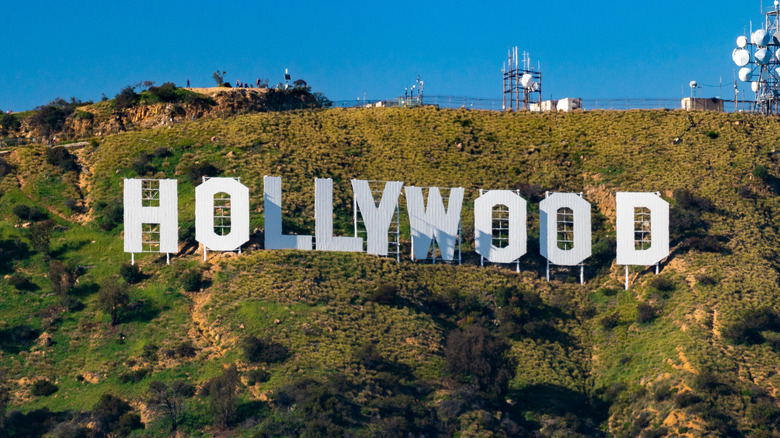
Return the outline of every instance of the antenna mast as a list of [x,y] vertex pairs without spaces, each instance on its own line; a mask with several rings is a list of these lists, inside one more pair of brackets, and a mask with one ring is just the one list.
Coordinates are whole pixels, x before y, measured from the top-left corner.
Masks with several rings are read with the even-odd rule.
[[517,111],[521,109],[520,105],[522,101],[522,108],[527,110],[535,105],[538,107],[541,102],[541,70],[532,68],[530,56],[527,52],[522,52],[522,65],[520,62],[518,47],[516,46],[508,50],[507,60],[503,65],[502,71],[503,83],[503,91],[502,110]]

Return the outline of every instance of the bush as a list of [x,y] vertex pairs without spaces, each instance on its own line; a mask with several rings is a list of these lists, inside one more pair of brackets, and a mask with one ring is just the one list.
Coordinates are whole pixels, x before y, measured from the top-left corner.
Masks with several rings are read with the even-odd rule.
[[767,168],[766,167],[762,165],[757,165],[752,171],[752,175],[757,178],[762,180],[766,180],[769,176],[769,172]]
[[160,147],[156,149],[152,152],[153,157],[162,158],[171,156],[172,154],[171,150],[165,147]]
[[137,370],[130,370],[120,373],[118,378],[121,383],[137,383],[141,381],[145,376],[149,374],[149,369],[141,368]]
[[254,386],[255,384],[267,382],[271,376],[269,372],[262,369],[255,369],[248,371],[246,375],[248,380],[248,386]]
[[116,325],[119,321],[118,316],[119,309],[124,309],[129,304],[129,297],[127,284],[111,279],[103,283],[100,287],[98,294],[98,308],[102,311],[110,315],[112,325]]
[[12,210],[13,214],[22,220],[37,221],[43,220],[47,218],[48,214],[40,208],[35,206],[31,207],[24,204],[15,204]]
[[99,431],[108,434],[114,433],[119,436],[127,435],[133,430],[143,428],[143,424],[137,414],[132,413],[132,407],[125,401],[111,394],[103,394],[93,407],[92,414]]
[[212,177],[218,175],[220,171],[216,167],[209,163],[201,163],[190,166],[185,172],[185,176],[188,180],[194,184],[200,184],[203,176]]
[[146,360],[151,362],[157,360],[157,356],[158,348],[155,344],[145,344],[142,349],[142,357]]
[[195,292],[200,290],[202,283],[202,274],[201,270],[197,268],[192,268],[194,269],[189,269],[183,272],[180,277],[180,281],[185,291],[191,292]]
[[80,167],[78,164],[77,158],[64,147],[52,147],[46,151],[46,159],[49,164],[60,168],[63,172],[74,171],[79,171]]
[[43,135],[48,137],[54,133],[61,131],[68,116],[74,112],[76,105],[69,103],[61,98],[57,98],[48,104],[37,108],[33,114],[29,117],[28,122],[32,128],[40,130]]
[[182,358],[187,358],[196,357],[197,349],[195,348],[190,340],[186,340],[175,347],[174,352],[176,355]]
[[63,205],[69,210],[73,211],[74,212],[79,210],[78,203],[78,202],[75,198],[69,197],[70,198],[66,198],[63,202]]
[[703,286],[712,286],[717,285],[717,281],[714,277],[704,274],[698,274],[694,276],[697,283],[702,285]]
[[248,336],[242,340],[242,348],[247,361],[255,363],[275,363],[284,361],[289,355],[287,348],[282,345],[267,339],[263,339],[253,336]]
[[32,395],[37,396],[47,396],[55,393],[58,389],[56,385],[46,379],[42,379],[34,382],[32,386],[31,391]]
[[220,375],[206,382],[201,391],[203,395],[208,397],[209,406],[214,416],[216,426],[222,429],[226,428],[233,418],[235,414],[237,398],[236,390],[239,382],[238,374],[235,365],[231,365]]
[[166,102],[175,102],[177,98],[176,90],[177,88],[173,82],[167,82],[158,87],[150,87],[148,90],[149,94],[159,101]]
[[714,236],[710,235],[702,238],[697,236],[687,239],[686,244],[691,248],[703,252],[718,253],[722,253],[726,251],[726,247]]
[[677,394],[673,398],[673,402],[677,408],[684,408],[700,402],[703,400],[699,396],[689,391],[685,391]]
[[114,107],[121,110],[135,106],[140,100],[140,96],[134,91],[134,87],[130,86],[127,86],[120,91],[114,98]]
[[668,277],[664,276],[656,276],[649,281],[649,286],[659,291],[664,292],[670,292],[675,290],[676,286],[673,280]]
[[637,306],[637,322],[642,323],[646,323],[651,321],[656,316],[656,312],[654,308],[650,305],[646,303],[639,303]]
[[135,284],[143,279],[143,275],[140,270],[138,266],[133,264],[125,263],[120,266],[119,273],[120,277],[124,279],[126,283],[131,284]]
[[513,377],[516,367],[507,356],[510,349],[509,344],[503,339],[494,337],[486,328],[475,325],[469,325],[465,330],[455,329],[448,336],[445,351],[445,364],[448,371],[464,382],[471,383],[481,390],[496,398],[503,396],[506,392],[509,380]]
[[150,156],[145,153],[141,153],[133,162],[131,166],[132,169],[137,175],[142,176],[146,174],[155,170],[153,166],[150,163]]
[[379,304],[384,304],[389,305],[394,303],[397,297],[398,292],[396,287],[391,285],[385,284],[379,284],[374,291],[372,291],[368,297],[368,300],[375,302]]
[[620,316],[617,312],[613,312],[602,317],[599,321],[600,324],[604,330],[610,330],[618,325],[620,321]]
[[711,139],[717,139],[719,136],[720,135],[716,132],[711,130],[706,133],[706,136]]
[[121,200],[115,200],[109,203],[100,201],[96,204],[95,209],[97,213],[96,221],[100,228],[106,231],[109,231],[115,228],[123,222],[123,206]]

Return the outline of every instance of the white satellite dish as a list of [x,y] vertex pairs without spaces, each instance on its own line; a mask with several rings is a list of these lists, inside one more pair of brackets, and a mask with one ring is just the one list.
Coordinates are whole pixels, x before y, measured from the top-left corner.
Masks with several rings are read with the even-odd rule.
[[750,51],[743,49],[735,49],[732,54],[732,58],[736,65],[740,67],[746,66],[750,61]]
[[690,87],[692,88],[696,88],[698,84],[697,83],[696,81],[691,81],[689,84]]
[[780,49],[778,49],[775,53],[775,57],[779,60],[780,60]]
[[743,36],[739,36],[736,41],[737,46],[740,48],[744,48],[746,47],[748,42],[747,37]]
[[772,55],[770,51],[765,48],[764,48],[757,50],[754,56],[756,61],[760,64],[765,65],[767,65],[771,60]]
[[743,82],[749,82],[752,80],[753,74],[751,69],[746,67],[743,67],[743,68],[739,70],[738,75],[739,79]]
[[520,82],[523,88],[528,88],[532,87],[535,83],[535,82],[532,75],[528,73],[525,73],[521,78]]
[[758,29],[751,35],[751,39],[753,43],[759,46],[766,46],[769,42],[771,37],[764,29]]
[[773,69],[774,75],[778,78],[780,78],[780,67]]
[[759,82],[752,82],[751,84],[751,88],[753,92],[758,92],[759,90]]

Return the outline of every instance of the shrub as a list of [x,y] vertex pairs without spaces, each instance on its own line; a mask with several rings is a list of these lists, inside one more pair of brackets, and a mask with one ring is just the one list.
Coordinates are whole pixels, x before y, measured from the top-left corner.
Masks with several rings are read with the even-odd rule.
[[769,172],[767,168],[766,167],[762,165],[758,165],[752,170],[752,174],[753,176],[762,180],[766,180],[769,176]]
[[694,276],[698,284],[700,284],[703,286],[712,286],[717,285],[717,281],[714,277],[704,274],[699,274]]
[[71,197],[67,198],[63,201],[63,205],[68,209],[75,212],[79,209],[78,205],[78,201],[74,198]]
[[388,305],[393,303],[396,300],[398,291],[396,287],[391,285],[385,284],[379,284],[374,291],[372,291],[368,297],[368,300],[375,302],[379,304],[384,304]]
[[613,312],[602,317],[599,321],[600,324],[604,330],[610,330],[618,325],[620,321],[620,316],[617,312]]
[[49,269],[48,276],[54,293],[63,300],[71,289],[74,287],[76,278],[74,270],[68,267],[62,262],[56,260],[51,262]]
[[15,204],[12,210],[13,214],[22,220],[39,221],[47,218],[47,213],[38,207],[35,206],[31,207],[24,204]]
[[684,408],[700,402],[703,400],[699,396],[689,391],[685,391],[677,394],[673,398],[673,402],[677,408]]
[[32,395],[37,396],[47,396],[55,393],[58,389],[56,385],[46,379],[41,379],[34,382],[32,386],[31,391]]
[[175,347],[174,351],[177,356],[184,358],[188,358],[195,357],[198,350],[195,348],[190,340],[186,340],[181,343]]
[[191,292],[195,292],[200,290],[202,283],[202,273],[200,269],[196,268],[192,268],[185,271],[181,274],[180,279],[181,284],[185,291]]
[[149,373],[149,369],[141,368],[136,370],[130,370],[120,373],[118,378],[121,383],[138,383]]
[[109,434],[113,432],[120,436],[127,435],[133,430],[143,428],[143,424],[137,414],[132,413],[132,407],[125,401],[111,394],[105,393],[95,404],[92,410],[92,414],[98,429],[105,434]]
[[162,102],[173,102],[177,100],[176,87],[174,83],[170,82],[167,82],[158,87],[150,87],[148,90],[151,96]]
[[49,256],[50,245],[54,224],[51,220],[46,220],[44,221],[36,222],[31,225],[29,229],[29,237],[31,245],[36,252],[43,254],[44,258],[48,260]]
[[248,380],[248,385],[253,386],[256,384],[261,383],[267,382],[271,376],[269,372],[262,369],[255,369],[248,371],[246,375]]
[[74,112],[77,102],[69,103],[63,99],[57,98],[48,104],[37,108],[33,114],[29,117],[28,122],[32,128],[40,130],[44,136],[49,136],[56,132],[61,131],[68,116]]
[[127,86],[120,91],[114,98],[114,107],[121,110],[132,107],[138,103],[141,97],[134,91],[134,87],[130,86]]
[[126,284],[115,280],[108,280],[99,288],[98,299],[98,308],[102,311],[110,315],[112,325],[116,325],[118,321],[118,314],[119,310],[125,308],[129,302],[128,288]]
[[656,312],[654,308],[650,305],[646,303],[639,303],[637,306],[637,322],[642,323],[646,323],[651,321],[656,316]]
[[162,158],[171,156],[172,154],[171,150],[165,147],[160,147],[151,152],[154,157]]
[[469,325],[465,330],[455,329],[448,336],[445,351],[445,362],[447,370],[464,382],[473,384],[493,397],[499,397],[506,393],[508,382],[514,376],[515,366],[507,356],[510,346],[504,339],[494,337],[486,328],[475,325]]
[[287,348],[282,345],[267,339],[263,339],[253,336],[248,336],[242,340],[242,348],[247,361],[257,363],[261,362],[268,363],[275,363],[284,361],[289,355]]
[[706,136],[711,139],[717,139],[719,136],[720,135],[716,132],[711,130],[706,133]]
[[158,348],[155,344],[145,344],[142,349],[142,357],[146,360],[151,362],[157,360],[157,356]]
[[150,163],[150,156],[145,153],[141,153],[133,162],[131,166],[132,170],[137,174],[141,176],[154,171],[154,167]]
[[218,175],[219,169],[209,163],[201,163],[199,164],[195,164],[189,167],[185,172],[185,176],[188,180],[194,184],[199,184],[204,176],[212,177]]
[[669,292],[675,290],[676,286],[673,280],[668,277],[664,276],[656,276],[649,281],[649,286],[659,291],[664,292]]
[[375,345],[371,343],[366,343],[355,352],[355,357],[366,369],[375,370],[381,370],[385,362],[384,358],[379,353],[376,349]]
[[123,206],[120,200],[115,200],[109,203],[100,201],[96,204],[95,209],[97,213],[96,221],[100,228],[106,231],[109,231],[117,227],[123,220]]
[[235,413],[237,399],[236,390],[239,382],[238,373],[235,365],[231,365],[220,375],[206,382],[202,390],[203,395],[207,396],[209,406],[214,416],[216,426],[223,429],[227,427],[234,417]]
[[143,275],[140,270],[138,266],[130,263],[125,263],[120,266],[119,273],[120,277],[124,279],[126,283],[131,284],[135,284],[143,279]]
[[79,171],[80,167],[78,164],[77,158],[64,147],[53,147],[46,150],[46,159],[49,164],[60,168],[63,172],[74,171]]

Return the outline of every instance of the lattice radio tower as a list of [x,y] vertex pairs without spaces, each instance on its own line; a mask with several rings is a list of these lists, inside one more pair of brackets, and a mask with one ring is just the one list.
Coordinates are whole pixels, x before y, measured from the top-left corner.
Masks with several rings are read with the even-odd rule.
[[522,108],[528,110],[531,104],[536,104],[537,108],[541,102],[541,72],[539,68],[535,69],[531,66],[530,57],[527,52],[522,52],[522,65],[520,65],[517,45],[508,51],[508,59],[504,64],[502,69],[503,79],[503,99],[502,110],[518,111],[522,102]]
[[751,88],[756,94],[754,111],[765,115],[778,114],[780,99],[780,1],[776,0],[772,8],[764,12],[765,18],[765,23],[763,27],[754,31],[751,28],[750,37],[744,36],[737,37],[737,47],[733,50],[732,59],[740,69],[738,73],[739,79],[743,82],[751,82]]

